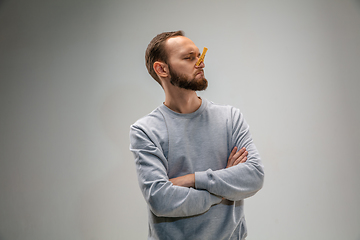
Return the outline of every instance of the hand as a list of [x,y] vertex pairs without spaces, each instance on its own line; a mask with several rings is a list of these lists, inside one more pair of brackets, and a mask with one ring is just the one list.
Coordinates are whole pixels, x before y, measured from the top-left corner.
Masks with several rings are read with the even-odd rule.
[[229,156],[226,168],[233,167],[231,166],[236,166],[237,164],[246,162],[248,153],[245,148],[243,148],[238,151],[237,152],[237,147],[234,147],[232,151]]
[[189,187],[195,188],[195,174],[188,174],[183,176],[182,176],[170,179],[170,180],[173,184],[173,185],[186,187],[191,188]]

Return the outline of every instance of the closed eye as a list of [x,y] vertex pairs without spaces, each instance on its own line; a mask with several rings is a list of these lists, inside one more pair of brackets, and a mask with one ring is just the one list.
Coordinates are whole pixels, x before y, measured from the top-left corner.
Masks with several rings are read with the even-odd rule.
[[184,59],[189,60],[193,60],[194,58],[194,56],[187,56],[189,57],[185,57]]
[[195,60],[196,56],[198,59],[200,57],[200,53],[196,54],[195,52],[192,52],[187,55],[185,55],[183,59],[186,60],[192,60],[190,61]]

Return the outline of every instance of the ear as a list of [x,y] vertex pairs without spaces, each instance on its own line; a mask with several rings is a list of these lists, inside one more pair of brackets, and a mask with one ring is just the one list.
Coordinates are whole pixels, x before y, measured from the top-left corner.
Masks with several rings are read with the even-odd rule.
[[168,75],[168,71],[167,64],[166,64],[162,62],[156,61],[153,65],[154,70],[157,75],[163,78],[167,77]]

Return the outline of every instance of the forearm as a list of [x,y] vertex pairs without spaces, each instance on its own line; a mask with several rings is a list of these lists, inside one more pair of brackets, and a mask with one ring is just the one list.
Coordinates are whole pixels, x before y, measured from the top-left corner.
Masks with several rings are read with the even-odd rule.
[[264,169],[258,152],[254,144],[249,130],[249,126],[241,113],[238,109],[233,108],[231,113],[232,131],[231,135],[232,139],[230,144],[237,147],[239,149],[245,148],[248,153],[246,162],[224,169],[214,171],[209,168],[207,171],[195,173],[195,187],[198,189],[204,189],[216,195],[218,195],[230,200],[241,200],[255,194],[263,186],[264,178]]
[[213,205],[218,204],[221,200],[221,198],[214,195],[205,190],[197,189],[190,187],[183,187],[173,184],[162,171],[155,170],[150,174],[142,171],[141,167],[138,167],[138,176],[145,176],[139,179],[141,190],[150,209],[155,215],[166,217],[185,217],[200,214],[205,212]]
[[262,188],[264,176],[262,170],[258,169],[254,169],[254,167],[246,163],[227,169],[213,171],[210,169],[204,172],[199,172],[195,173],[196,179],[195,187],[198,189],[203,189],[208,191],[213,194],[220,196],[233,201],[240,200],[250,197]]
[[182,176],[170,179],[170,180],[173,184],[173,185],[191,188],[195,188],[195,174],[188,174],[183,176]]
[[205,190],[211,193],[233,201],[240,200],[247,198],[255,194],[259,190],[261,189],[263,182],[263,174],[262,169],[254,169],[251,164],[243,164],[243,166],[235,167],[225,169],[216,171],[209,170],[202,172],[197,172],[194,174],[190,174],[180,177],[175,178],[169,180],[176,186],[181,186],[187,188],[193,188]]
[[[151,211],[157,216],[170,217],[185,217],[200,214],[206,212],[212,205],[217,204],[221,201],[221,198],[214,195],[205,190],[197,189],[190,187],[183,187],[175,185],[167,177],[165,169],[160,166],[154,165],[154,159],[151,160],[144,156],[136,158],[137,169],[140,187],[146,201]],[[178,178],[173,182],[180,182],[180,180],[185,178]]]
[[[234,147],[228,159],[226,169],[215,171],[208,169],[207,171],[197,172],[194,174],[189,174],[171,179],[169,180],[175,185],[184,187],[188,187],[206,190],[217,195],[230,200],[240,200],[252,196],[261,188],[263,179],[263,172],[260,160],[256,158],[258,155],[254,148],[250,150],[255,154],[245,166],[247,159],[248,152],[244,147],[237,151],[238,147]],[[241,167],[237,165],[243,165]]]
[[145,199],[148,203],[150,210],[156,215],[160,217],[186,217],[200,214],[206,212],[213,205],[220,203],[222,199],[219,197],[212,194],[205,190],[200,190],[192,188],[188,188],[174,185],[169,182],[165,182],[163,183],[156,184],[151,187],[143,191]]
[[192,188],[187,188],[174,185],[169,179],[167,175],[167,162],[168,162],[160,148],[150,141],[148,136],[138,129],[132,126],[130,134],[131,140],[130,149],[134,154],[138,178],[140,188],[147,203],[151,211],[157,216],[174,217],[185,217],[200,214],[206,212],[212,205],[220,203],[222,199],[204,190],[199,190]]

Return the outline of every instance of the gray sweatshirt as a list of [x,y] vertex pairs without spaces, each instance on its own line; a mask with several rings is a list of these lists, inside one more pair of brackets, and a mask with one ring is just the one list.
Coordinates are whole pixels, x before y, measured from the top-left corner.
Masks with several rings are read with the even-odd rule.
[[[149,227],[149,239],[212,239],[216,240],[225,239],[242,239],[246,237],[247,233],[243,209],[243,199],[254,195],[263,186],[264,174],[263,167],[257,150],[253,142],[248,126],[239,110],[230,106],[217,105],[204,99],[199,109],[191,114],[179,114],[162,105],[132,125],[130,131],[130,149],[134,154],[139,184],[144,197],[148,205]],[[248,161],[226,169],[228,157],[231,151],[236,146],[240,149],[244,146],[248,152]],[[169,179],[185,175],[195,172],[195,188],[188,188],[173,185]]]

